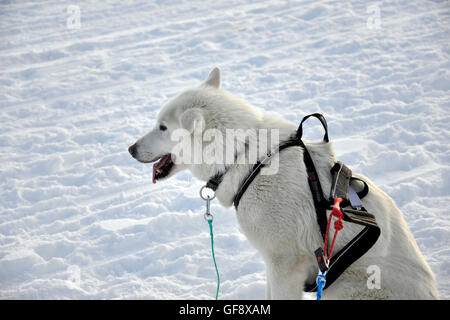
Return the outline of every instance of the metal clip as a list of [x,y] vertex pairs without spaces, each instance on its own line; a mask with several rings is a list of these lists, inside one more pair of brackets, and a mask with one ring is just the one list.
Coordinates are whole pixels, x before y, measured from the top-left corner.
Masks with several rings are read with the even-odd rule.
[[207,221],[211,221],[213,220],[213,216],[210,212],[210,196],[207,196],[206,203],[206,211],[204,215],[204,219]]
[[[211,221],[213,220],[213,216],[210,211],[210,201],[214,199],[216,195],[215,196],[215,191],[205,185],[200,190],[200,197],[204,200],[206,201],[206,211],[204,215],[204,219],[207,221]],[[203,192],[205,188],[212,190],[213,194],[212,198],[210,195],[203,196]]]

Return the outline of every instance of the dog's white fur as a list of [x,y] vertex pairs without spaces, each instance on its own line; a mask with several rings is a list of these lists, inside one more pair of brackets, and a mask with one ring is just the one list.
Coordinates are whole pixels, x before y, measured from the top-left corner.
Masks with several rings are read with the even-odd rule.
[[[316,218],[312,196],[307,181],[302,148],[292,147],[280,152],[278,173],[273,175],[258,175],[243,195],[236,213],[241,229],[254,247],[261,253],[267,268],[267,287],[266,294],[268,299],[302,299],[304,284],[313,282],[317,273],[317,266],[313,252],[323,244]],[[323,292],[323,299],[434,299],[438,297],[434,276],[422,255],[398,208],[393,200],[364,176],[356,175],[368,183],[370,192],[362,201],[365,208],[375,216],[382,233],[375,245],[362,257],[350,266],[333,285]],[[297,124],[262,113],[245,102],[220,89],[220,70],[215,68],[204,83],[198,87],[185,91],[167,103],[160,112],[154,129],[136,143],[138,161],[151,162],[165,154],[170,153],[175,143],[170,138],[170,132],[178,128],[185,128],[192,133],[191,139],[199,139],[198,133],[211,127],[223,131],[227,128],[236,129],[279,129],[281,141],[296,131]],[[331,143],[306,142],[316,167],[324,192],[330,189],[331,180],[330,169],[336,161]],[[243,179],[247,176],[253,165],[231,165],[216,193],[217,198],[223,206],[230,207]],[[187,168],[200,180],[206,181],[218,172],[224,170],[225,164],[176,164],[169,176]],[[355,236],[363,227],[344,222],[344,228],[338,235],[335,253]],[[372,265],[379,268],[380,288],[369,289],[368,282]],[[159,127],[163,123],[168,129],[162,132]]]

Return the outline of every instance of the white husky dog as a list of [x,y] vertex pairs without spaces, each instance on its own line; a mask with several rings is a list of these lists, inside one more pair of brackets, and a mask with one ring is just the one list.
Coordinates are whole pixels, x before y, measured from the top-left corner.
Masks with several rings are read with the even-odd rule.
[[[258,174],[242,197],[236,213],[239,224],[246,237],[260,253],[266,265],[267,281],[267,299],[302,299],[304,284],[314,282],[318,269],[314,253],[317,248],[324,245],[316,218],[316,213],[303,159],[303,150],[299,147],[289,147],[278,154],[278,171],[274,174]],[[227,170],[215,194],[223,206],[230,207],[233,203],[233,199],[243,181],[252,169],[253,163],[233,164],[213,163],[204,157],[203,161],[195,163],[178,163],[173,151],[179,141],[173,140],[173,133],[181,128],[187,132],[186,138],[194,144],[200,142],[204,149],[211,145],[212,141],[201,136],[205,131],[212,128],[224,134],[227,129],[265,129],[269,131],[276,129],[281,142],[297,130],[297,125],[289,121],[262,113],[247,103],[220,89],[220,70],[216,68],[211,71],[206,81],[196,88],[186,90],[168,102],[159,113],[154,129],[140,139],[128,149],[131,155],[139,161],[147,163],[155,162],[153,169],[153,183],[188,168],[197,179],[207,181],[219,172]],[[397,206],[393,200],[364,176],[354,175],[368,182],[370,193],[361,200],[365,208],[374,215],[381,230],[381,235],[373,247],[345,271],[321,296],[326,299],[438,299],[438,295],[433,274],[423,257]],[[304,142],[312,155],[324,193],[331,189],[330,169],[336,162],[331,143],[319,142]],[[344,223],[344,227],[337,238],[336,251],[340,249],[363,228],[351,223]],[[248,153],[246,141],[239,141],[234,148],[235,157]],[[276,143],[272,141],[267,147],[258,147],[269,149]]]

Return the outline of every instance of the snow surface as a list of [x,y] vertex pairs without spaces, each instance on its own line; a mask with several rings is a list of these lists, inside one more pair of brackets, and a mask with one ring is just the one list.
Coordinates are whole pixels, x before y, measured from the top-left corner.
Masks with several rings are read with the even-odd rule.
[[[208,226],[203,219],[204,203],[197,194],[202,184],[186,172],[154,186],[151,182],[151,166],[138,163],[127,154],[127,147],[151,128],[158,110],[170,98],[184,89],[199,84],[214,66],[221,67],[223,88],[264,110],[297,122],[307,113],[320,112],[326,115],[338,157],[354,170],[368,176],[397,201],[423,253],[437,277],[440,297],[450,299],[450,221],[450,156],[448,124],[450,120],[450,6],[448,1],[230,1],[176,0],[170,1],[1,1],[0,8],[0,298],[7,299],[133,299],[214,299],[216,280],[210,250]],[[222,280],[220,299],[254,299],[265,298],[265,267],[259,255],[239,230],[233,209],[223,209],[215,201],[212,206],[217,261]],[[310,138],[318,138],[321,133],[320,125],[311,121]]]

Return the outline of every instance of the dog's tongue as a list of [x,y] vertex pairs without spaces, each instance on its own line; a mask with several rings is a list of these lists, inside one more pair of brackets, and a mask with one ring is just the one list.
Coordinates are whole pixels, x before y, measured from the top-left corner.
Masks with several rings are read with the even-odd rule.
[[166,154],[168,155],[163,156],[160,160],[153,165],[153,176],[152,180],[155,185],[156,182],[156,170],[162,168],[167,162],[171,160],[171,154]]

